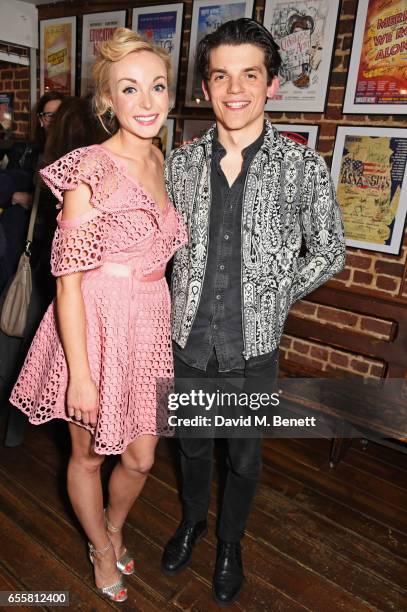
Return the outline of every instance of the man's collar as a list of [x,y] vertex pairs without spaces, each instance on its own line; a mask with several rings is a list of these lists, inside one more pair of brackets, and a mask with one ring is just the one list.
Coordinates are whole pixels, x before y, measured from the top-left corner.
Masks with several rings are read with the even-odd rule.
[[[266,133],[266,125],[264,121],[263,129],[262,132],[258,138],[243,149],[242,150],[242,157],[244,158],[253,151],[257,152],[261,147],[264,141]],[[213,151],[216,152],[226,153],[225,147],[221,144],[218,138],[218,131],[216,126],[213,137],[212,144]]]
[[[265,151],[269,152],[273,148],[276,146],[280,138],[279,132],[274,128],[269,120],[265,118],[264,127],[264,135],[263,142],[260,148]],[[212,146],[217,129],[216,123],[214,123],[201,138],[195,142],[197,145]]]

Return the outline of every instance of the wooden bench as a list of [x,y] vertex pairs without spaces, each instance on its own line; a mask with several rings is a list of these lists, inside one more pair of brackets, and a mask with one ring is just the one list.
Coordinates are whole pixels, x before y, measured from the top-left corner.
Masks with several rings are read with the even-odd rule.
[[[382,297],[367,291],[356,293],[328,284],[306,297],[307,301],[390,322],[391,331],[387,339],[380,339],[366,333],[350,329],[341,329],[335,325],[290,314],[285,327],[285,333],[301,339],[307,340],[353,354],[378,360],[383,363],[383,374],[381,382],[388,383],[387,389],[391,389],[391,379],[405,380],[407,387],[407,303],[400,298]],[[366,440],[372,439],[406,453],[407,425],[407,396],[398,398],[387,398],[387,404],[380,411],[378,403],[386,395],[383,390],[370,400],[375,407],[373,411],[363,410],[363,406],[355,407],[355,398],[327,396],[325,406],[315,401],[311,392],[308,398],[306,388],[298,393],[293,393],[292,400],[299,409],[302,405],[319,413],[332,414],[344,425],[344,435],[333,438],[329,460],[332,467],[338,462],[350,441],[346,437],[346,427],[353,426],[358,428]],[[312,378],[334,378],[349,376],[344,372],[339,370],[323,372],[282,358],[280,362],[282,376]],[[392,423],[389,412],[392,408],[392,402],[399,412],[399,418]],[[357,378],[353,384],[358,385]]]

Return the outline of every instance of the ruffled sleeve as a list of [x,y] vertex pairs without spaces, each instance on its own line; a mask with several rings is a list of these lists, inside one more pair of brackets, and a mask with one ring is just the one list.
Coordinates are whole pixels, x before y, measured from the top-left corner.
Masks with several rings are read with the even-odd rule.
[[57,218],[58,225],[54,236],[51,254],[51,271],[54,276],[61,276],[93,269],[103,265],[105,258],[105,215],[96,210],[92,210],[70,221],[62,221],[60,212]]
[[62,208],[64,191],[76,189],[80,183],[86,183],[91,189],[90,203],[94,206],[101,209],[106,208],[106,201],[118,190],[120,183],[119,178],[112,162],[108,160],[98,147],[84,147],[72,151],[40,171],[41,177],[58,200],[57,208]]
[[108,198],[112,190],[106,189],[106,170],[100,162],[98,152],[89,147],[74,150],[40,171],[41,176],[58,200],[58,208],[62,208],[64,191],[74,190],[82,183],[87,184],[91,190],[90,202],[93,208],[84,214],[70,220],[62,220],[60,212],[57,218],[57,229],[54,236],[51,255],[51,271],[54,276],[61,276],[100,267],[104,262],[105,256],[104,236],[105,225],[103,209],[101,205],[103,198]]

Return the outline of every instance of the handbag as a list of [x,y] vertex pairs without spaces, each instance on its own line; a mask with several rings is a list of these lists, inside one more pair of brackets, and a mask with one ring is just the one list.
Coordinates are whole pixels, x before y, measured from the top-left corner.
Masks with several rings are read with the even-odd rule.
[[38,210],[40,191],[40,181],[37,181],[31,213],[25,249],[20,258],[17,270],[6,292],[1,310],[0,325],[0,330],[7,335],[22,338],[25,330],[32,289],[32,275],[30,263],[31,251],[31,246],[33,238],[34,228]]

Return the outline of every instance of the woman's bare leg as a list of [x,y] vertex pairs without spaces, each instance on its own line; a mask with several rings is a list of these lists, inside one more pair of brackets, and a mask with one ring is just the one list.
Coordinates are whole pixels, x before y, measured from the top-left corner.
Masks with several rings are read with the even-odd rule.
[[[106,529],[103,512],[103,497],[100,470],[104,457],[95,453],[91,447],[91,433],[79,425],[70,423],[69,427],[72,444],[72,450],[67,472],[67,485],[69,497],[76,515],[92,545],[98,550],[102,550],[108,546],[110,542]],[[120,575],[117,569],[115,552],[113,546],[102,555],[94,555],[95,578],[96,586],[101,587],[110,586],[119,580]]]
[[129,445],[121,456],[121,460],[115,467],[112,473],[109,484],[109,503],[107,513],[108,519],[111,524],[120,531],[113,533],[108,533],[114,545],[117,556],[120,557],[123,551],[122,533],[121,529],[132,506],[139,495],[145,483],[148,474],[154,462],[154,455],[156,446],[158,441],[158,437],[151,435],[144,435],[137,439]]

